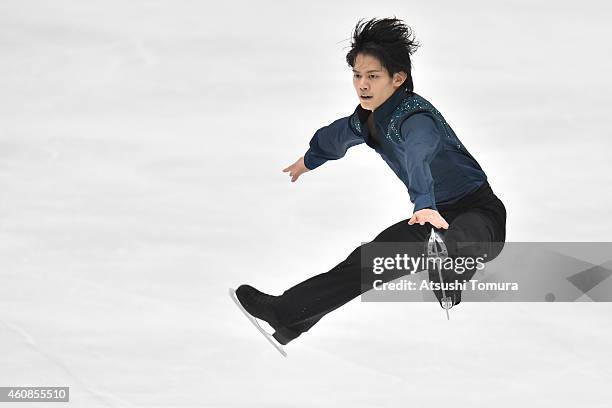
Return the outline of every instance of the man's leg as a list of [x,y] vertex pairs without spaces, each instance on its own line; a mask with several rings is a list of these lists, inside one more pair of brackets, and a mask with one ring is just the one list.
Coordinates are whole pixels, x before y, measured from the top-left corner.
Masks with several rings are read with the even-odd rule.
[[[432,226],[428,224],[422,225],[418,224],[410,225],[407,218],[387,228],[372,241],[358,247],[344,260],[329,271],[310,278],[285,291],[281,296],[272,296],[260,293],[255,293],[251,298],[259,297],[258,303],[265,303],[267,309],[266,316],[274,319],[265,319],[276,329],[275,338],[284,345],[311,328],[325,315],[360,295],[365,290],[370,290],[372,286],[362,285],[362,273],[367,271],[362,271],[361,260],[361,252],[368,244],[384,242],[395,242],[418,243],[417,246],[405,246],[412,249],[408,255],[418,257],[422,254],[425,242],[429,236]],[[492,254],[485,261],[493,259],[501,250],[502,243],[491,242],[500,237],[501,228],[486,211],[471,210],[461,213],[443,213],[444,218],[449,222],[449,230],[437,230],[444,233],[444,239],[451,257],[472,255],[484,252]],[[459,277],[455,276],[447,277],[444,282],[449,282],[453,279],[470,278],[475,273],[475,269],[466,272]],[[398,274],[383,274],[379,277],[384,281],[396,279]],[[254,288],[243,285],[244,293],[251,293],[258,292]],[[480,243],[480,247],[461,245],[467,243]],[[436,296],[441,300],[441,291],[437,291]],[[460,303],[460,293],[454,295]]]
[[[326,314],[343,305],[361,294],[363,290],[362,281],[361,252],[370,243],[366,243],[353,250],[349,256],[329,271],[310,278],[285,291],[279,298],[276,308],[277,322],[287,330],[284,331],[285,337],[289,340],[308,330]],[[432,226],[425,225],[409,225],[407,218],[387,228],[374,239],[371,243],[390,242],[424,242]],[[419,256],[421,252],[410,255]]]

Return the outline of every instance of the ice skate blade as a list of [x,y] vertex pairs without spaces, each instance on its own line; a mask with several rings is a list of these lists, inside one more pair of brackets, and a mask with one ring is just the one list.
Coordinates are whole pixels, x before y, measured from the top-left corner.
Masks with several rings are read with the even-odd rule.
[[237,298],[235,292],[234,288],[229,288],[229,294],[233,301],[247,318],[258,330],[266,339],[266,340],[276,348],[279,353],[285,357],[287,357],[287,353],[286,353],[281,345],[277,343],[275,339],[267,332],[260,326],[256,319],[247,312]]
[[446,312],[446,316],[448,321],[450,319],[449,314],[449,308],[450,310],[453,306],[453,302],[451,298],[449,297],[444,297],[442,300],[442,307]]

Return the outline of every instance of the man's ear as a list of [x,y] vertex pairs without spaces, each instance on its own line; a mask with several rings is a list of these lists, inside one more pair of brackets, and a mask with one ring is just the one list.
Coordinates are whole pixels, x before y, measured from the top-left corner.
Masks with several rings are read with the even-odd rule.
[[394,84],[398,85],[398,86],[402,84],[407,78],[407,75],[405,71],[399,71],[399,72],[394,74],[394,79],[393,77]]

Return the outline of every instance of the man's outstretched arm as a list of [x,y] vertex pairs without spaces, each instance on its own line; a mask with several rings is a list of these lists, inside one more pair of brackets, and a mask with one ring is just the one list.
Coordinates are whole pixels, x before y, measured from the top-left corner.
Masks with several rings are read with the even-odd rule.
[[308,151],[294,163],[283,170],[283,172],[289,171],[293,183],[302,174],[307,171],[315,169],[324,163],[329,160],[336,160],[343,157],[349,148],[364,142],[363,138],[354,133],[349,124],[350,115],[337,120],[326,126],[316,131],[310,142]]

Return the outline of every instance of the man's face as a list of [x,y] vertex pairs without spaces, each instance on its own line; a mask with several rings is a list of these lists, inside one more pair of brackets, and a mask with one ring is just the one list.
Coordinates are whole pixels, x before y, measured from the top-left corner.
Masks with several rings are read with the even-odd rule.
[[386,69],[382,67],[378,59],[374,57],[360,53],[356,56],[353,69],[353,83],[360,101],[362,108],[373,111],[385,102],[406,79],[406,75],[403,71],[395,74],[392,78]]

